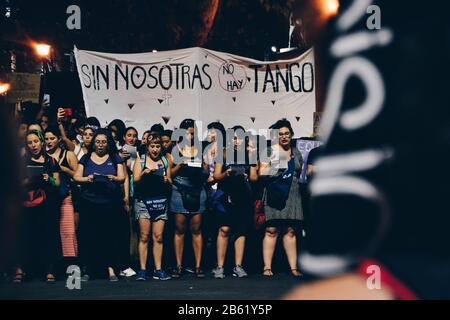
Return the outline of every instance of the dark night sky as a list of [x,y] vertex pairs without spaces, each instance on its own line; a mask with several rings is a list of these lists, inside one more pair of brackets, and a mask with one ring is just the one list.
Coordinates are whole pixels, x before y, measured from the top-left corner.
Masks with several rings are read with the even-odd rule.
[[[211,29],[205,42],[199,40],[202,32],[206,29],[203,16],[210,11],[209,6],[215,0],[166,0],[162,1],[126,0],[93,1],[81,0],[61,0],[57,1],[43,0],[38,1],[20,0],[9,0],[13,16],[7,20],[4,16],[4,7],[8,0],[0,0],[2,12],[0,19],[0,30],[3,49],[8,49],[27,38],[48,41],[54,46],[59,54],[70,52],[75,43],[81,49],[111,52],[145,52],[153,49],[168,50],[198,46],[260,59],[264,59],[264,54],[271,46],[286,47],[288,38],[288,17],[293,0],[221,0]],[[69,31],[66,26],[67,17],[66,8],[72,4],[80,5],[81,11],[81,31]]]

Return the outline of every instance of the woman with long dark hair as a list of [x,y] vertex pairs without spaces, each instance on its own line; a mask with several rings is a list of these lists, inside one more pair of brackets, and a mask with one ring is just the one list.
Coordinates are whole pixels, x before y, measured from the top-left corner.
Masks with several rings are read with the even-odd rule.
[[24,189],[24,197],[20,235],[21,251],[15,277],[14,282],[18,283],[22,282],[25,270],[34,269],[38,272],[45,272],[47,283],[55,283],[54,266],[58,258],[60,257],[61,245],[59,234],[59,214],[58,207],[59,203],[58,192],[60,185],[59,166],[57,162],[46,154],[44,150],[44,143],[41,133],[36,131],[29,131],[26,136],[26,142],[27,154],[25,155],[26,177],[21,181]]
[[235,132],[234,140],[227,147],[228,150],[232,150],[232,158],[227,158],[230,152],[224,154],[224,162],[220,161],[216,161],[214,169],[214,179],[219,182],[217,191],[213,196],[219,204],[214,208],[218,217],[219,228],[217,236],[217,267],[213,270],[214,278],[220,279],[225,277],[224,265],[228,242],[232,232],[235,236],[234,240],[235,264],[233,271],[233,276],[240,278],[249,276],[243,267],[245,243],[252,221],[252,196],[248,177],[250,173],[250,157],[248,147],[248,142],[243,136],[246,130],[240,126],[236,126],[231,129]]
[[110,130],[116,146],[118,150],[119,149],[124,145],[124,135],[126,130],[126,126],[124,122],[119,119],[115,119],[109,123],[108,128]]
[[60,169],[60,177],[61,183],[60,190],[60,194],[62,201],[60,209],[61,214],[60,223],[60,229],[63,257],[76,257],[78,249],[75,227],[75,217],[74,208],[72,200],[72,178],[74,175],[78,165],[78,161],[74,153],[68,150],[64,150],[60,147],[61,139],[61,132],[55,127],[49,127],[44,131],[44,135],[47,154],[58,162]]
[[75,147],[74,152],[77,157],[79,161],[83,156],[84,155],[89,153],[89,149],[94,135],[95,129],[91,126],[87,125],[89,126],[84,127],[82,137],[82,142]]
[[121,158],[117,154],[114,142],[109,131],[105,129],[98,129],[95,133],[89,154],[83,156],[75,173],[74,180],[82,185],[80,209],[80,254],[83,262],[88,271],[82,278],[87,281],[96,267],[107,268],[110,281],[118,281],[114,268],[118,268],[120,257],[121,240],[122,228],[127,226],[127,218],[122,209],[123,204],[121,188],[121,183],[125,182],[125,176]]
[[175,215],[175,225],[174,246],[177,265],[172,274],[172,277],[176,278],[180,277],[183,271],[182,265],[184,245],[184,237],[186,229],[186,224],[189,220],[195,259],[195,275],[202,279],[205,275],[201,268],[201,261],[203,245],[203,241],[201,229],[202,218],[202,214],[205,210],[206,196],[206,192],[203,185],[206,180],[208,174],[203,162],[201,152],[194,142],[196,132],[194,119],[184,119],[180,125],[180,129],[185,130],[185,134],[172,151],[173,165],[172,170],[173,180],[172,197],[171,195],[170,209]]

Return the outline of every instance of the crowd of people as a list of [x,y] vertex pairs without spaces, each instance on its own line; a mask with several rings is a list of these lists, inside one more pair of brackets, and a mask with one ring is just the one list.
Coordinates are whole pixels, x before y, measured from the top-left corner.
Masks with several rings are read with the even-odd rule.
[[[303,164],[302,155],[295,146],[291,124],[285,119],[278,120],[269,128],[277,131],[277,138],[251,139],[252,135],[241,126],[227,128],[235,134],[230,141],[225,141],[226,128],[219,122],[208,124],[205,141],[200,141],[196,123],[193,119],[184,119],[179,126],[181,137],[173,137],[173,131],[167,130],[160,124],[155,124],[140,137],[137,130],[116,119],[103,128],[95,117],[74,116],[63,108],[58,108],[56,115],[40,114],[38,121],[25,121],[18,112],[18,135],[24,144],[20,151],[23,162],[21,180],[23,198],[18,235],[20,239],[12,281],[19,283],[32,276],[41,277],[53,284],[57,277],[56,267],[63,257],[67,263],[79,265],[82,271],[81,281],[104,276],[111,281],[118,281],[120,276],[134,276],[140,282],[148,279],[167,280],[181,277],[187,270],[199,278],[206,277],[205,268],[211,269],[213,278],[222,279],[230,271],[234,277],[247,277],[249,272],[244,263],[251,264],[266,277],[273,277],[272,265],[278,240],[286,252],[287,270],[293,277],[301,277],[297,257],[300,241],[304,234],[304,206],[300,192],[299,177]],[[228,251],[235,252],[231,270],[227,270],[226,256]],[[285,158],[287,165],[276,167]],[[262,150],[268,157],[260,157]],[[152,253],[149,260],[149,243]],[[312,175],[311,165],[307,173]],[[255,262],[261,257],[262,263]]]

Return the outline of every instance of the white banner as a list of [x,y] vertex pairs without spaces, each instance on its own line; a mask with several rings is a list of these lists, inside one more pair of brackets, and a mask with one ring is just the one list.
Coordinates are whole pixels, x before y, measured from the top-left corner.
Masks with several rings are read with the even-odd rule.
[[227,128],[240,124],[246,129],[266,129],[278,119],[287,118],[291,123],[295,132],[295,137],[310,136],[313,132],[313,114],[315,110],[315,77],[314,56],[311,49],[295,59],[272,62],[264,62],[234,55],[200,48],[194,48],[152,53],[128,54],[111,54],[74,49],[87,115],[97,117],[104,126],[116,118],[123,120],[127,126],[135,126],[141,133],[157,122],[170,129],[177,128],[183,119],[190,118],[203,121],[204,127],[210,122],[219,121]]

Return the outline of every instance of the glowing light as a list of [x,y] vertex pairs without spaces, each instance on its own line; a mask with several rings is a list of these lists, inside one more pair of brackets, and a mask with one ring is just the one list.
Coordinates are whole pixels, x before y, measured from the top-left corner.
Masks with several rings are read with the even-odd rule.
[[155,49],[153,49],[152,52],[154,53],[159,52]]
[[322,0],[321,6],[321,10],[324,16],[325,16],[328,18],[329,18],[338,14],[339,8],[339,1],[337,0]]
[[0,81],[0,95],[3,95],[7,93],[11,86],[9,85],[11,84],[5,83],[1,83]]
[[46,44],[34,44],[36,52],[39,56],[44,58],[49,56],[50,54],[50,52],[51,46]]
[[277,47],[276,46],[272,46],[271,49],[271,51],[275,53],[276,51],[277,53]]

